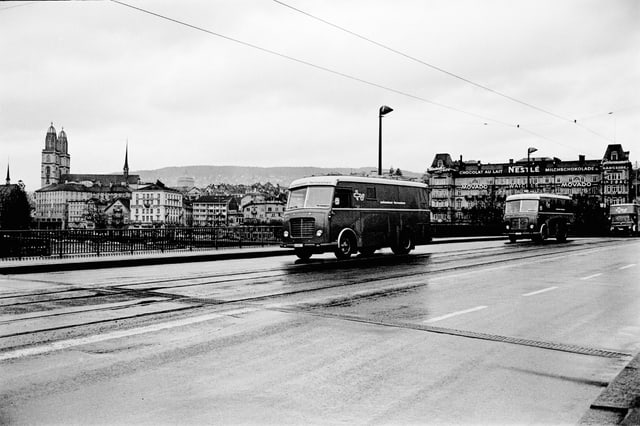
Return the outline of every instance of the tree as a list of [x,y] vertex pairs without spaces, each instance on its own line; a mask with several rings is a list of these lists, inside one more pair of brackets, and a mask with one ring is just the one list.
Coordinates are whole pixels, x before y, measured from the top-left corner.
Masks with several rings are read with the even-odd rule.
[[31,207],[26,193],[21,185],[10,185],[0,185],[0,229],[28,229],[31,224]]

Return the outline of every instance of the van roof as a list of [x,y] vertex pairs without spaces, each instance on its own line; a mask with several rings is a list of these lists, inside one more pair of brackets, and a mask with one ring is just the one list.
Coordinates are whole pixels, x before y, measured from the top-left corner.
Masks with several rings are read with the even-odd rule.
[[426,184],[418,182],[374,177],[352,176],[344,176],[333,175],[329,176],[315,176],[298,179],[292,182],[289,186],[290,190],[292,188],[307,186],[335,186],[340,182],[361,183],[390,185],[416,187],[423,188],[427,188]]
[[519,200],[539,200],[542,198],[554,198],[558,199],[571,200],[571,198],[567,196],[563,195],[547,193],[524,193],[520,194],[515,194],[507,196],[506,201]]

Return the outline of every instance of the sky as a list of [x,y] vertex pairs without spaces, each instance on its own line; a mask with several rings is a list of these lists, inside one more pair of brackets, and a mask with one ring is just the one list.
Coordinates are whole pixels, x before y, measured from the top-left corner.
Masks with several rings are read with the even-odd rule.
[[601,159],[608,143],[620,143],[635,163],[640,156],[640,4],[638,0],[333,0],[180,0],[125,0],[121,1],[0,2],[0,173],[10,165],[12,183],[23,180],[29,192],[39,188],[41,154],[49,124],[67,133],[72,173],[121,173],[128,143],[130,172],[173,166],[206,165],[351,167],[378,167],[378,109],[385,104],[394,110],[383,118],[383,167],[424,173],[437,153],[450,153],[453,158],[495,163],[526,157],[527,147],[537,147],[536,156],[575,160],[582,154],[589,159]]

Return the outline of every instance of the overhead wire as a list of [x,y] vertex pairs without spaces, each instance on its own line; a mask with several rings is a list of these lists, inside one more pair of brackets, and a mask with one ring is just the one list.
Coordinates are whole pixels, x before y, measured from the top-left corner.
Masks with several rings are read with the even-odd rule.
[[158,13],[117,0],[109,0],[112,2],[168,21],[220,38],[273,55],[326,72],[355,81],[381,89],[456,112],[464,114],[487,121],[489,121],[507,126],[515,127],[513,124],[507,123],[497,119],[484,116],[419,96],[400,90],[333,69],[304,60],[270,49],[213,31]]
[[572,121],[571,119],[564,117],[552,112],[493,89],[432,64],[408,54],[398,50],[348,29],[290,5],[279,0],[271,0],[274,2],[311,18],[361,39],[372,44],[435,70],[472,85],[515,102],[565,121]]
[[111,2],[170,22],[198,31],[272,55],[326,72],[364,84],[436,106],[483,120],[485,125],[489,122],[497,123],[503,126],[522,130],[534,136],[544,139],[553,143],[563,145],[563,144],[524,128],[519,124],[513,124],[497,119],[488,117],[435,101],[365,79],[330,68],[304,60],[270,49],[213,31],[196,25],[136,6],[127,3],[120,0],[110,0]]
[[537,106],[481,84],[430,63],[398,50],[365,36],[300,9],[290,5],[280,0],[271,0],[275,3],[311,18],[325,24],[389,51],[452,77],[517,103],[569,123],[573,123],[595,135],[609,141],[609,139],[578,122],[578,120],[565,117],[543,108]]

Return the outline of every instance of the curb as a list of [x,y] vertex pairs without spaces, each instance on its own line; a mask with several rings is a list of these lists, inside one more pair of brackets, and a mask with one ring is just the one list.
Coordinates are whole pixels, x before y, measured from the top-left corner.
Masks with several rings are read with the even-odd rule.
[[585,425],[640,425],[640,353],[634,357],[598,397],[591,405],[589,409],[582,418],[578,424]]
[[294,255],[293,250],[279,248],[258,250],[246,249],[242,251],[233,251],[188,255],[177,253],[173,255],[166,253],[142,257],[120,258],[92,258],[88,260],[53,260],[49,263],[31,263],[22,265],[0,266],[0,275],[38,273],[93,269],[99,269],[157,265],[212,261],[219,260],[242,259],[269,257],[275,256]]

